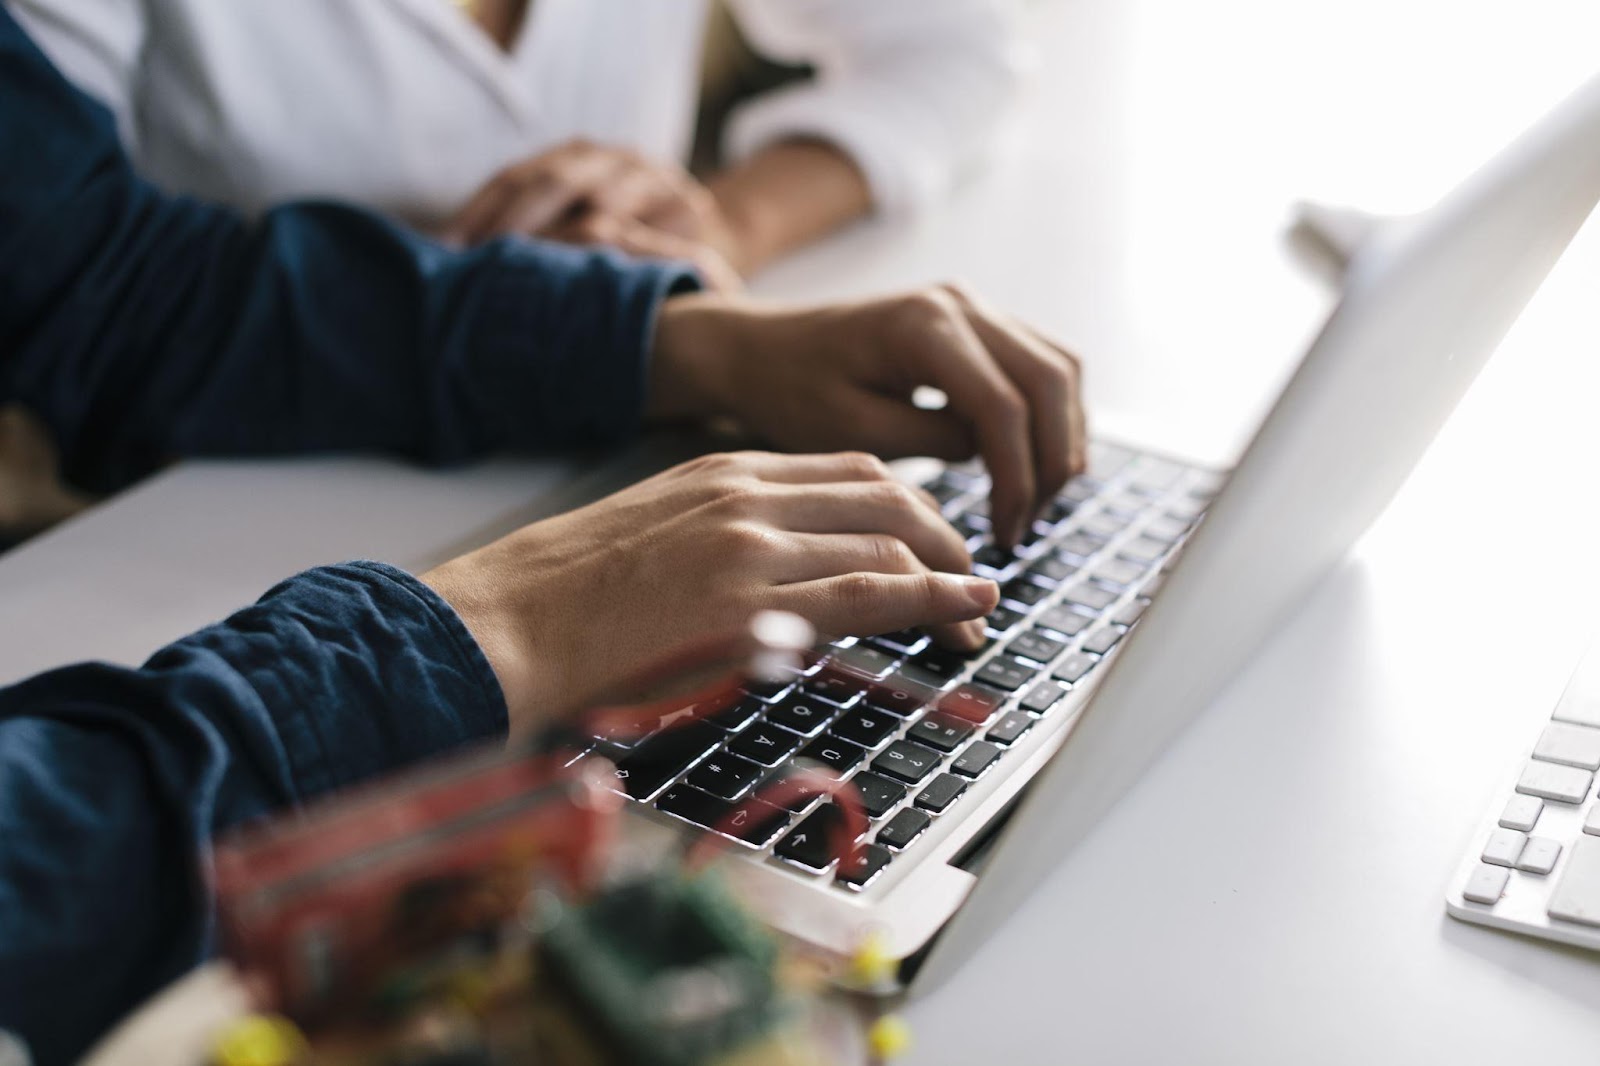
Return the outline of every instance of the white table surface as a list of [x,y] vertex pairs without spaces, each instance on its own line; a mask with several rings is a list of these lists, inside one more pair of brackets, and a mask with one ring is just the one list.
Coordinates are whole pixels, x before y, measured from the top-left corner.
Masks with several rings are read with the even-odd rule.
[[[1591,223],[1388,512],[1285,630],[954,981],[908,1008],[918,1039],[910,1063],[1334,1063],[1497,1062],[1591,1055],[1600,1040],[1600,958],[1450,922],[1441,909],[1446,878],[1589,638],[1600,569],[1591,541],[1600,521],[1591,472],[1600,453],[1600,228]],[[1401,0],[1285,4],[1256,0],[1068,0],[1029,12],[1042,60],[1038,82],[999,162],[938,217],[910,226],[863,226],[771,271],[757,289],[785,299],[829,298],[959,276],[1072,343],[1089,361],[1090,397],[1101,426],[1214,459],[1234,450],[1326,308],[1329,294],[1290,256],[1281,236],[1293,200],[1309,196],[1401,212],[1421,207],[1594,68],[1600,18],[1583,3],[1533,0],[1517,5]],[[418,568],[544,512],[577,465],[499,462],[442,474],[368,460],[185,464],[0,559],[0,683],[81,657],[134,662],[164,642],[229,611],[299,567],[361,555]]]

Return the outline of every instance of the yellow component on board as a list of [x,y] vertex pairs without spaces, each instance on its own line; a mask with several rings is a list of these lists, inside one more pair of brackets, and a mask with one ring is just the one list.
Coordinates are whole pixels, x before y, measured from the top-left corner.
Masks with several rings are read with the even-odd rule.
[[850,965],[850,982],[859,987],[870,987],[884,984],[892,980],[898,967],[896,961],[889,953],[885,938],[879,933],[874,932],[867,935],[852,957]]
[[256,1015],[239,1020],[222,1033],[214,1045],[213,1066],[294,1066],[306,1049],[305,1039],[293,1023],[279,1016]]
[[877,1020],[869,1029],[867,1034],[869,1051],[874,1058],[880,1060],[895,1058],[909,1049],[911,1042],[911,1037],[909,1028],[903,1019],[896,1015],[888,1015]]

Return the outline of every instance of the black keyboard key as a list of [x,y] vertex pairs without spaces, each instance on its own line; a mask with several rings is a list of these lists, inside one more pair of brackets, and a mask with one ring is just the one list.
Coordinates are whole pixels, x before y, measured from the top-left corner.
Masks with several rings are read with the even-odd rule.
[[1044,509],[1042,516],[1043,520],[1054,525],[1058,525],[1073,514],[1077,508],[1077,503],[1064,498],[1058,498],[1049,503]]
[[767,710],[766,721],[803,735],[812,735],[820,731],[838,712],[837,706],[803,692],[791,696]]
[[972,555],[974,571],[982,576],[991,576],[1008,572],[1017,565],[1019,561],[1016,555],[1010,550],[1002,549],[992,543],[983,545]]
[[986,618],[986,624],[989,629],[998,633],[1003,633],[1011,629],[1021,622],[1024,617],[1023,613],[1004,606],[999,606]]
[[1054,532],[1054,527],[1050,523],[1034,522],[1029,525],[1018,542],[1018,549],[1024,549],[1031,548],[1041,540]]
[[776,846],[775,853],[781,857],[813,870],[824,871],[843,851],[847,854],[852,841],[846,841],[841,830],[844,824],[843,811],[836,805],[829,803],[820,806],[790,831]]
[[975,674],[975,680],[1003,691],[1010,692],[1017,690],[1034,678],[1039,668],[1002,655],[991,659]]
[[757,722],[728,742],[727,750],[770,767],[785,759],[801,742],[799,736],[764,722]]
[[954,751],[973,733],[973,725],[947,715],[932,712],[918,722],[907,732],[907,738],[943,753]]
[[1078,571],[1078,567],[1058,557],[1046,557],[1035,562],[1028,568],[1028,572],[1036,579],[1052,587],[1069,578]]
[[895,850],[902,850],[911,843],[931,824],[931,820],[927,814],[913,808],[905,808],[900,811],[881,828],[876,837],[877,842]]
[[915,630],[903,630],[881,634],[868,638],[868,642],[874,646],[897,655],[911,654],[925,647],[929,639],[925,634]]
[[863,771],[850,780],[868,817],[875,819],[884,815],[904,798],[906,790],[904,785],[874,773]]
[[865,676],[853,674],[846,669],[836,668],[831,661],[815,676],[802,685],[799,691],[804,697],[821,700],[836,707],[849,706],[859,701],[862,693],[870,686],[872,679]]
[[1052,676],[1061,681],[1069,683],[1075,683],[1083,678],[1095,665],[1099,661],[1095,657],[1081,653],[1075,653],[1058,665],[1053,672]]
[[857,889],[865,887],[886,867],[893,856],[884,846],[876,844],[866,844],[847,857],[840,861],[836,874],[838,881]]
[[920,745],[901,740],[893,743],[874,759],[872,766],[874,771],[907,784],[919,784],[938,764],[941,758],[938,753]]
[[1004,698],[1001,693],[973,685],[962,685],[941,698],[938,704],[938,710],[974,724],[984,724],[995,714]]
[[898,663],[898,657],[892,656],[876,648],[861,644],[835,652],[827,669],[841,667],[855,674],[876,679],[886,674]]
[[1020,707],[1024,710],[1043,715],[1053,708],[1065,695],[1065,691],[1052,680],[1046,679],[1031,688],[1020,702]]
[[942,773],[933,779],[918,795],[914,801],[915,807],[935,813],[943,813],[968,787],[967,782],[952,773]]
[[1035,605],[1049,595],[1049,589],[1020,578],[1007,583],[1001,590],[1004,599],[1030,607]]
[[670,786],[665,790],[655,804],[658,809],[690,821],[702,827],[713,828],[718,827],[733,808],[731,804],[681,783]]
[[1002,749],[995,744],[982,740],[972,742],[952,763],[951,770],[956,774],[964,777],[976,779],[989,769],[1000,756]]
[[1102,611],[1113,603],[1120,596],[1117,592],[1086,582],[1080,582],[1067,591],[1065,599],[1069,602],[1096,612]]
[[1007,654],[1021,656],[1042,663],[1049,663],[1066,648],[1066,642],[1036,630],[1030,630],[1021,634],[1012,640],[1005,650]]
[[873,686],[866,695],[866,702],[872,706],[902,718],[908,717],[937,697],[939,688],[914,681],[902,672],[891,675]]
[[646,799],[703,755],[717,746],[724,734],[712,724],[700,721],[663,731],[639,744],[617,763],[617,777],[629,795],[636,799]]
[[834,723],[831,734],[866,748],[875,748],[885,740],[897,729],[900,723],[899,719],[889,713],[864,707],[859,707],[845,712]]
[[1111,650],[1121,639],[1125,631],[1115,626],[1102,626],[1091,634],[1084,642],[1082,646],[1085,651],[1103,655]]
[[703,760],[685,779],[687,784],[725,800],[736,799],[765,772],[760,765],[744,758],[725,752],[716,752]]
[[790,812],[759,801],[747,801],[736,805],[736,809],[728,816],[721,829],[755,847],[765,846],[793,820]]
[[1090,626],[1094,619],[1067,606],[1059,606],[1042,613],[1038,618],[1039,625],[1069,637],[1075,636]]
[[829,734],[815,740],[800,750],[798,757],[814,760],[831,769],[841,776],[855,767],[866,755],[865,749],[860,746]]
[[746,697],[727,709],[708,716],[707,721],[727,731],[733,732],[743,728],[760,713],[766,709],[766,704],[755,698]]
[[955,675],[945,671],[943,667],[936,669],[925,668],[919,661],[912,660],[902,664],[896,674],[885,680],[885,684],[898,678],[936,691],[948,685]]
[[1023,735],[1034,724],[1034,719],[1023,711],[1011,711],[1004,715],[987,733],[987,738],[997,744],[1010,745]]
[[744,686],[746,692],[766,702],[773,702],[783,695],[799,678],[798,674],[784,671],[781,677],[774,679],[750,679]]
[[682,784],[674,784],[664,791],[654,806],[659,809],[707,828],[733,836],[755,847],[765,846],[793,819],[789,813],[761,802],[729,803]]
[[786,763],[778,768],[771,776],[756,789],[754,794],[764,801],[798,813],[808,807],[820,796],[824,795],[824,785],[810,777],[799,777],[800,771],[795,763]]

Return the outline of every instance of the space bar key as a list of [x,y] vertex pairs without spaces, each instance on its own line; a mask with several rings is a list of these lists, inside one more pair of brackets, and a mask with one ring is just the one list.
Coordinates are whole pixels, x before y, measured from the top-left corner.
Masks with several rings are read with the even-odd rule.
[[1552,917],[1600,927],[1600,838],[1585,836],[1574,842],[1562,873],[1548,904],[1548,913]]

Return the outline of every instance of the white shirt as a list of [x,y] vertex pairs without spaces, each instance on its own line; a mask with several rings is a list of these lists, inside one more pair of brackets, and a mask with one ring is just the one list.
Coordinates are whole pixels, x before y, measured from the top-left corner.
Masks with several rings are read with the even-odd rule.
[[[510,49],[502,51],[449,0],[10,0],[17,17],[67,76],[109,105],[141,171],[165,187],[255,211],[285,198],[345,198],[425,224],[447,217],[500,167],[576,136],[682,162],[693,134],[706,0],[536,0]],[[760,51],[779,60],[811,62],[819,76],[747,102],[731,116],[724,149],[735,160],[785,136],[810,135],[835,143],[862,167],[879,211],[905,213],[938,198],[984,151],[1020,75],[1020,46],[1007,0],[732,0],[741,29]]]

